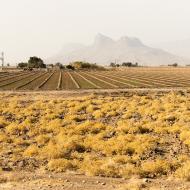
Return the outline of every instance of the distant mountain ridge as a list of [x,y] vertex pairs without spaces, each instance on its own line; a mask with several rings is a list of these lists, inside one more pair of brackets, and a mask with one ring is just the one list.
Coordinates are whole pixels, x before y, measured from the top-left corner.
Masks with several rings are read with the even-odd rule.
[[98,34],[95,38],[93,44],[88,46],[85,46],[81,44],[69,44],[63,47],[63,49],[56,55],[47,60],[48,63],[60,62],[64,64],[67,64],[74,61],[85,61],[99,64],[104,65],[108,65],[112,62],[122,63],[125,62],[131,62],[136,63],[137,61],[140,65],[151,66],[155,66],[172,64],[177,62],[181,65],[189,64],[190,62],[189,60],[172,54],[167,52],[163,50],[149,47],[142,43],[140,39],[136,38],[127,37],[127,36],[122,37],[118,40],[114,40],[111,38],[101,34]]

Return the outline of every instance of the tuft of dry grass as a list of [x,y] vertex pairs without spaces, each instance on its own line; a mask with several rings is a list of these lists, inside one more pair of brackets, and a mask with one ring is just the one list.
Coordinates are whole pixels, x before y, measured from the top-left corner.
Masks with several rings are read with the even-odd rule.
[[190,181],[190,161],[188,157],[188,160],[182,164],[182,166],[176,170],[175,175],[175,176],[179,178],[184,179],[187,181]]
[[54,160],[50,160],[47,166],[48,168],[48,170],[53,171],[60,172],[64,172],[68,170],[72,170],[74,167],[72,163],[71,162],[71,161],[64,159],[52,159]]
[[147,161],[143,163],[142,162],[141,168],[141,172],[140,172],[142,177],[150,177],[152,178],[164,175],[166,175],[170,172],[172,171],[173,166],[171,162],[165,160],[157,159],[158,160],[151,161]]
[[23,156],[28,157],[30,157],[37,156],[39,152],[38,147],[35,145],[31,145],[24,151]]

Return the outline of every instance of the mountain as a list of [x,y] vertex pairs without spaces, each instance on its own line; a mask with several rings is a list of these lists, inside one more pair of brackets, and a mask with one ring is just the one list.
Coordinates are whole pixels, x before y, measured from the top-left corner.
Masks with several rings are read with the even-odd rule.
[[174,41],[166,42],[158,44],[156,44],[153,46],[160,48],[161,48],[167,51],[183,57],[188,57],[186,58],[190,59],[190,39],[184,39],[186,40],[182,40]]
[[126,36],[122,37],[118,40],[114,40],[108,37],[101,34],[97,34],[92,45],[86,46],[79,44],[70,44],[64,47],[58,54],[47,60],[48,63],[60,62],[64,64],[67,64],[74,61],[86,61],[91,63],[95,63],[103,65],[108,65],[112,62],[122,63],[125,62],[133,62],[133,63],[137,62],[141,65],[153,66],[166,65],[175,63],[184,64],[189,64],[188,60],[178,56],[176,56],[163,50],[149,47],[144,44],[137,38],[126,37]]

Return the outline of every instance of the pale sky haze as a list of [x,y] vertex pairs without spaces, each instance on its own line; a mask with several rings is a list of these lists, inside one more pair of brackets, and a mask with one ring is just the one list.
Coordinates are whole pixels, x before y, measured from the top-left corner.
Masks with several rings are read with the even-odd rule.
[[4,51],[6,56],[6,62],[15,63],[27,60],[29,56],[38,56],[44,59],[50,57],[58,52],[64,44],[71,42],[76,42],[86,44],[92,43],[94,37],[98,32],[116,39],[122,36],[131,36],[140,38],[144,43],[149,44],[186,39],[190,38],[190,0],[0,0],[0,51]]

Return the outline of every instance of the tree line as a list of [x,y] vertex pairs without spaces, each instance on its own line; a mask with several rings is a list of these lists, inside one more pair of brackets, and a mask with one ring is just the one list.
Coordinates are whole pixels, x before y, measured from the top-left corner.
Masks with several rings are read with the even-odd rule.
[[122,67],[120,66],[125,67],[137,67],[140,65],[137,63],[133,64],[132,62],[123,62],[122,64],[112,63],[114,62],[110,63],[110,67]]
[[67,65],[64,65],[58,62],[54,64],[50,64],[46,65],[42,59],[38,57],[34,56],[29,58],[28,62],[22,62],[18,64],[18,68],[25,69],[34,69],[45,68],[54,69],[52,68],[63,69],[75,70],[86,69],[98,70],[102,70],[105,68],[99,65],[86,62],[79,61],[73,62]]
[[35,57],[30,57],[28,61],[29,62],[22,62],[18,64],[18,68],[24,68],[22,69],[26,68],[30,68],[28,69],[32,68],[30,69],[35,68],[46,68],[46,64],[44,64],[44,62],[41,58],[34,56]]

